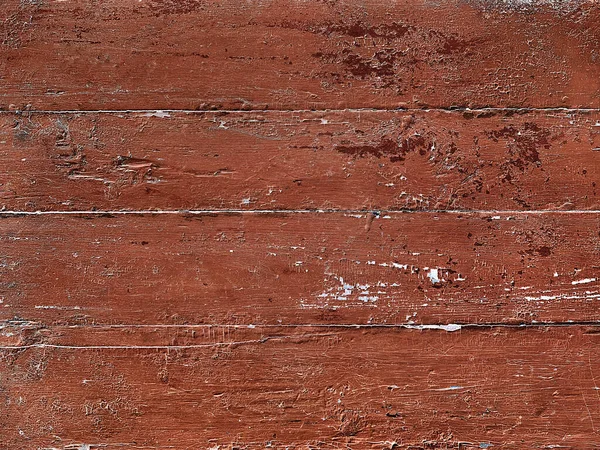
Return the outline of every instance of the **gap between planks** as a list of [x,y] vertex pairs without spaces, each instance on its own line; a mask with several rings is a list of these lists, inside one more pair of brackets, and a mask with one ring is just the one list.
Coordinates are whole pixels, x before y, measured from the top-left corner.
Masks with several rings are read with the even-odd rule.
[[280,335],[266,335],[256,339],[248,339],[235,341],[213,342],[204,344],[158,345],[86,345],[56,344],[41,342],[19,345],[0,345],[0,351],[20,351],[34,349],[74,350],[175,350],[220,348],[234,346],[258,345],[270,342],[279,342],[297,339],[316,338],[335,336],[344,330],[394,330],[398,331],[409,330],[413,331],[452,332],[468,329],[477,331],[499,329],[530,329],[588,327],[600,327],[600,321],[511,323],[475,323],[432,325],[423,325],[407,323],[389,324],[268,324],[264,325],[196,324],[183,325],[179,324],[123,324],[103,325],[99,324],[79,325],[54,325],[46,326],[38,322],[12,320],[0,321],[0,333],[9,336],[15,333],[1,331],[6,328],[17,332],[29,328],[44,329],[50,331],[54,328],[71,329],[82,329],[89,331],[95,329],[103,330],[112,329],[187,329],[193,328],[210,329],[216,328],[249,329],[301,329],[322,330],[324,332],[303,333]]
[[171,114],[237,113],[341,113],[380,112],[385,113],[396,112],[401,113],[430,112],[484,112],[513,113],[546,112],[589,113],[600,112],[600,108],[556,107],[476,107],[472,108],[457,106],[456,107],[410,108],[336,108],[314,109],[287,109],[283,108],[263,109],[229,109],[225,108],[213,109],[120,109],[110,110],[106,109],[92,110],[47,110],[25,109],[0,110],[0,114],[47,114],[51,115],[70,114],[148,114],[166,118]]
[[461,215],[465,214],[482,215],[534,215],[557,214],[600,214],[600,210],[596,209],[584,210],[565,210],[555,209],[533,210],[476,210],[454,209],[430,209],[424,210],[410,209],[325,209],[216,209],[178,210],[69,210],[62,211],[58,210],[31,211],[9,210],[0,210],[0,216],[33,216],[56,215],[160,215],[191,215],[238,214],[254,214],[258,215],[281,214],[370,214],[377,216],[392,214],[398,215],[405,214],[450,214]]
[[433,324],[399,323],[387,324],[383,323],[351,324],[346,323],[336,324],[325,324],[321,323],[313,324],[308,323],[290,324],[239,324],[217,323],[189,324],[103,324],[97,323],[93,324],[55,325],[44,325],[40,322],[17,320],[0,320],[0,330],[8,326],[22,328],[37,326],[48,329],[55,328],[78,329],[86,329],[153,328],[229,328],[237,329],[284,328],[302,328],[379,329],[438,330],[451,332],[463,329],[496,328],[533,328],[556,327],[585,326],[600,326],[600,321],[584,321],[546,322],[536,321],[524,323],[512,323],[492,322],[470,323]]
[[[370,329],[436,331],[454,332],[464,329],[476,329],[474,330],[501,328],[512,329],[531,329],[581,327],[600,327],[600,321],[581,321],[577,322],[540,322],[516,324],[504,323],[476,323],[433,325],[422,325],[405,323],[397,324],[271,324],[264,325],[196,324],[185,325],[179,324],[142,324],[92,325],[41,326],[47,330],[54,328],[81,329],[158,328],[203,328],[266,329],[273,328],[277,329],[286,328],[303,329],[330,329],[332,332],[300,334],[264,336],[258,339],[200,344],[178,345],[92,345],[82,346],[62,344],[38,343],[19,345],[8,345],[0,346],[0,350],[23,350],[39,348],[74,350],[125,350],[129,349],[150,350],[176,350],[210,348],[259,344],[274,341],[283,341],[301,338],[317,338],[337,335],[335,330],[360,329]],[[21,321],[5,321],[0,323],[0,330],[7,327],[14,329],[41,325],[37,322]]]

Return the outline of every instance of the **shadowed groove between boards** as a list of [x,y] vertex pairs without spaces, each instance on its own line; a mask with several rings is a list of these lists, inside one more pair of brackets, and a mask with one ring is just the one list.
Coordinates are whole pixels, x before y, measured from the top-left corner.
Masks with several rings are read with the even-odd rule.
[[[114,325],[110,326],[88,325],[67,326],[66,328],[165,328],[244,328],[248,329],[263,328],[295,328],[300,329],[305,328],[330,329],[330,332],[318,333],[304,333],[285,335],[269,335],[254,339],[197,344],[179,345],[85,345],[81,346],[64,344],[40,343],[35,343],[19,345],[8,345],[0,346],[0,350],[24,350],[36,348],[41,348],[75,350],[110,350],[129,349],[152,350],[175,350],[212,348],[258,344],[274,341],[292,341],[296,339],[318,338],[338,335],[339,330],[356,329],[394,329],[398,331],[406,330],[429,331],[459,332],[463,329],[490,329],[499,328],[520,329],[535,328],[540,329],[552,327],[600,327],[600,322],[543,322],[545,323],[511,324],[493,323],[469,324],[425,325],[403,324],[345,324],[331,325],[327,324],[273,325],[147,325]],[[50,330],[55,327],[42,327]],[[4,326],[0,322],[0,331]],[[25,327],[25,325],[16,325],[16,327]]]
[[57,110],[21,109],[0,110],[0,114],[47,114],[51,115],[70,114],[148,114],[167,119],[168,114],[192,114],[215,113],[341,113],[380,112],[384,113],[397,112],[401,113],[426,112],[446,112],[450,113],[459,112],[489,112],[522,114],[530,112],[551,112],[584,113],[600,112],[600,108],[551,106],[547,107],[481,107],[449,106],[451,107],[393,108],[363,107],[351,108],[328,108],[316,109],[306,108],[302,109],[286,108],[267,108],[229,109],[225,108],[203,109],[85,109],[78,110],[74,109]]
[[510,329],[533,329],[579,327],[600,327],[600,321],[556,322],[512,323],[464,323],[435,325],[430,323],[426,325],[405,323],[391,324],[274,324],[258,325],[248,324],[244,325],[216,324],[123,324],[103,325],[99,324],[81,325],[43,325],[38,322],[11,320],[0,322],[0,329],[9,328],[13,330],[32,328],[50,330],[55,329],[84,329],[88,330],[99,329],[168,329],[197,328],[210,329],[214,328],[245,329],[316,329],[330,332],[314,333],[303,333],[283,335],[268,335],[255,339],[183,345],[79,345],[58,344],[39,342],[20,345],[0,345],[0,350],[24,350],[38,348],[86,350],[110,350],[129,349],[152,350],[174,350],[212,348],[258,344],[274,341],[292,341],[296,339],[317,338],[337,335],[342,330],[378,329],[402,331],[460,332],[462,330],[471,330],[480,331],[499,328]]
[[[532,328],[555,327],[584,326],[600,327],[600,321],[555,321],[511,322],[451,323],[442,323],[422,324],[409,322],[401,323],[330,323],[266,324],[239,324],[217,323],[187,324],[104,324],[100,323],[82,324],[54,324],[46,325],[40,322],[14,319],[0,321],[0,330],[7,327],[15,327],[19,328],[36,327],[47,329],[57,328],[72,329],[109,329],[132,328],[150,329],[155,328],[230,328],[234,329],[291,328],[298,328],[365,329],[393,329],[457,331],[461,329],[496,328]],[[451,328],[451,330],[444,329]]]
[[556,214],[600,214],[600,209],[578,210],[545,209],[541,210],[480,210],[458,209],[337,209],[327,209],[311,208],[309,209],[180,209],[167,210],[163,209],[131,210],[54,210],[32,211],[10,210],[0,210],[0,218],[4,216],[39,216],[62,215],[96,215],[100,216],[121,215],[184,215],[249,214],[261,215],[278,214],[361,214],[371,214],[377,217],[393,214],[397,215],[406,214],[448,214],[461,215],[465,214],[482,215],[533,215]]

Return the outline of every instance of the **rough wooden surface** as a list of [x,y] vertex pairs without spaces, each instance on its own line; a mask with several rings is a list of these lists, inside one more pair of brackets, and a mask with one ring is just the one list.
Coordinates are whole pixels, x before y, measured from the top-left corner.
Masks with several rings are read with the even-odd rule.
[[0,220],[3,253],[0,260],[2,273],[0,318],[73,323],[265,323],[402,323],[433,324],[466,323],[600,321],[597,305],[600,298],[599,234],[599,214],[437,214],[425,212],[389,214],[378,218],[371,213],[356,216],[342,213],[196,214],[45,216],[5,217]]
[[515,106],[540,107],[575,106],[600,107],[600,79],[598,75],[600,52],[600,9],[596,1],[448,0],[441,1],[417,0],[318,1],[278,0],[255,2],[200,0],[144,0],[70,1],[3,0],[0,16],[1,71],[0,104],[3,108],[68,109],[210,109],[215,108],[304,109],[384,107]]
[[592,0],[310,0],[105,0],[4,0],[0,2],[0,450],[237,449],[584,449],[600,447],[599,345],[600,257],[600,5]]
[[[276,448],[454,449],[593,448],[599,445],[600,401],[598,381],[599,328],[574,326],[537,329],[468,329],[455,332],[387,329],[185,327],[164,329],[107,331],[118,336],[112,341],[102,330],[90,329],[70,341],[71,330],[34,330],[20,343],[31,346],[28,351],[4,349],[0,368],[4,414],[1,418],[5,448],[117,449]],[[143,333],[146,340],[141,344],[136,338]]]
[[418,209],[476,209],[491,210],[600,209],[600,116],[599,112],[534,111],[485,111],[449,112],[332,112],[170,113],[159,111],[136,114],[0,114],[0,205],[9,210],[216,209]]

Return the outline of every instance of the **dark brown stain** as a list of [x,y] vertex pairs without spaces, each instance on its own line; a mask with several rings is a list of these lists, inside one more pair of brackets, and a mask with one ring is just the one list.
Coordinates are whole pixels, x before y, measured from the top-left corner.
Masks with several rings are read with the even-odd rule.
[[544,246],[540,247],[536,250],[539,255],[543,257],[545,257],[550,256],[552,252],[550,247],[548,246]]
[[389,157],[390,162],[395,162],[404,161],[407,154],[413,152],[418,152],[422,157],[426,154],[428,149],[431,147],[431,143],[423,136],[416,135],[411,137],[401,138],[399,141],[383,136],[378,144],[364,145],[339,145],[334,148],[339,152],[363,158],[369,156],[378,158]]
[[150,4],[150,8],[156,15],[189,14],[205,8],[207,4],[207,0],[151,0]]
[[540,158],[540,150],[544,149],[548,150],[552,147],[550,142],[551,132],[540,127],[536,124],[531,122],[525,122],[522,127],[508,126],[496,131],[488,132],[488,136],[495,142],[499,142],[499,138],[508,140],[509,153],[512,157],[507,163],[517,168],[522,171],[527,167],[532,164],[537,167],[541,166],[542,162]]
[[[344,49],[340,52],[336,53],[325,53],[321,52],[313,53],[312,56],[319,59],[328,64],[339,64],[343,69],[344,78],[355,78],[363,80],[372,79],[376,78],[382,88],[392,87],[401,85],[400,78],[397,73],[396,68],[398,57],[398,51],[392,48],[384,48],[368,56],[364,56],[356,52],[349,49]],[[341,83],[334,74],[331,79]]]
[[326,35],[337,34],[347,35],[351,37],[364,37],[392,39],[397,39],[405,36],[409,31],[414,30],[413,26],[402,23],[394,22],[387,24],[370,25],[362,22],[355,22],[350,24],[342,23],[328,23],[316,30]]

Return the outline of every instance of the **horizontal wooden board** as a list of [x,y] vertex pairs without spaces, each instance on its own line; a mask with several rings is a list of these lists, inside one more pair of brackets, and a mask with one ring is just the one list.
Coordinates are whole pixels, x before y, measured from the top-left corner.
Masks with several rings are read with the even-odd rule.
[[495,214],[397,213],[376,216],[372,214],[312,213],[243,214],[55,215],[4,216],[0,221],[1,321],[15,318],[52,323],[216,323],[221,324],[362,323],[397,323],[438,324],[459,323],[599,321],[600,290],[599,241],[600,213]]
[[[600,373],[600,329],[574,326],[557,328],[463,330],[453,333],[431,330],[249,329],[217,328],[205,330],[180,329],[172,332],[165,349],[150,349],[135,345],[109,348],[99,339],[96,349],[50,347],[60,332],[51,329],[44,339],[30,340],[40,347],[0,350],[0,382],[3,413],[0,417],[1,448],[89,449],[93,450],[131,448],[162,449],[234,448],[245,449],[279,448],[352,449],[508,449],[593,448],[599,445],[600,401],[597,377]],[[136,342],[136,329],[123,338],[125,343]],[[188,348],[167,347],[174,342],[188,342]],[[87,329],[88,341],[93,339],[95,329]]]
[[600,209],[600,113],[556,111],[514,112],[488,110],[456,112],[335,112],[169,113],[160,111],[137,114],[66,114],[0,115],[0,206],[7,210],[218,209],[456,209],[509,210],[544,209]]
[[370,107],[528,106],[532,107],[565,106],[599,107],[600,9],[596,1],[452,0],[437,2],[421,0],[365,0],[319,1],[275,0],[256,2],[225,1],[109,0],[100,3],[83,0],[53,2],[4,0],[0,14],[0,104],[1,108],[68,109],[282,109]]

